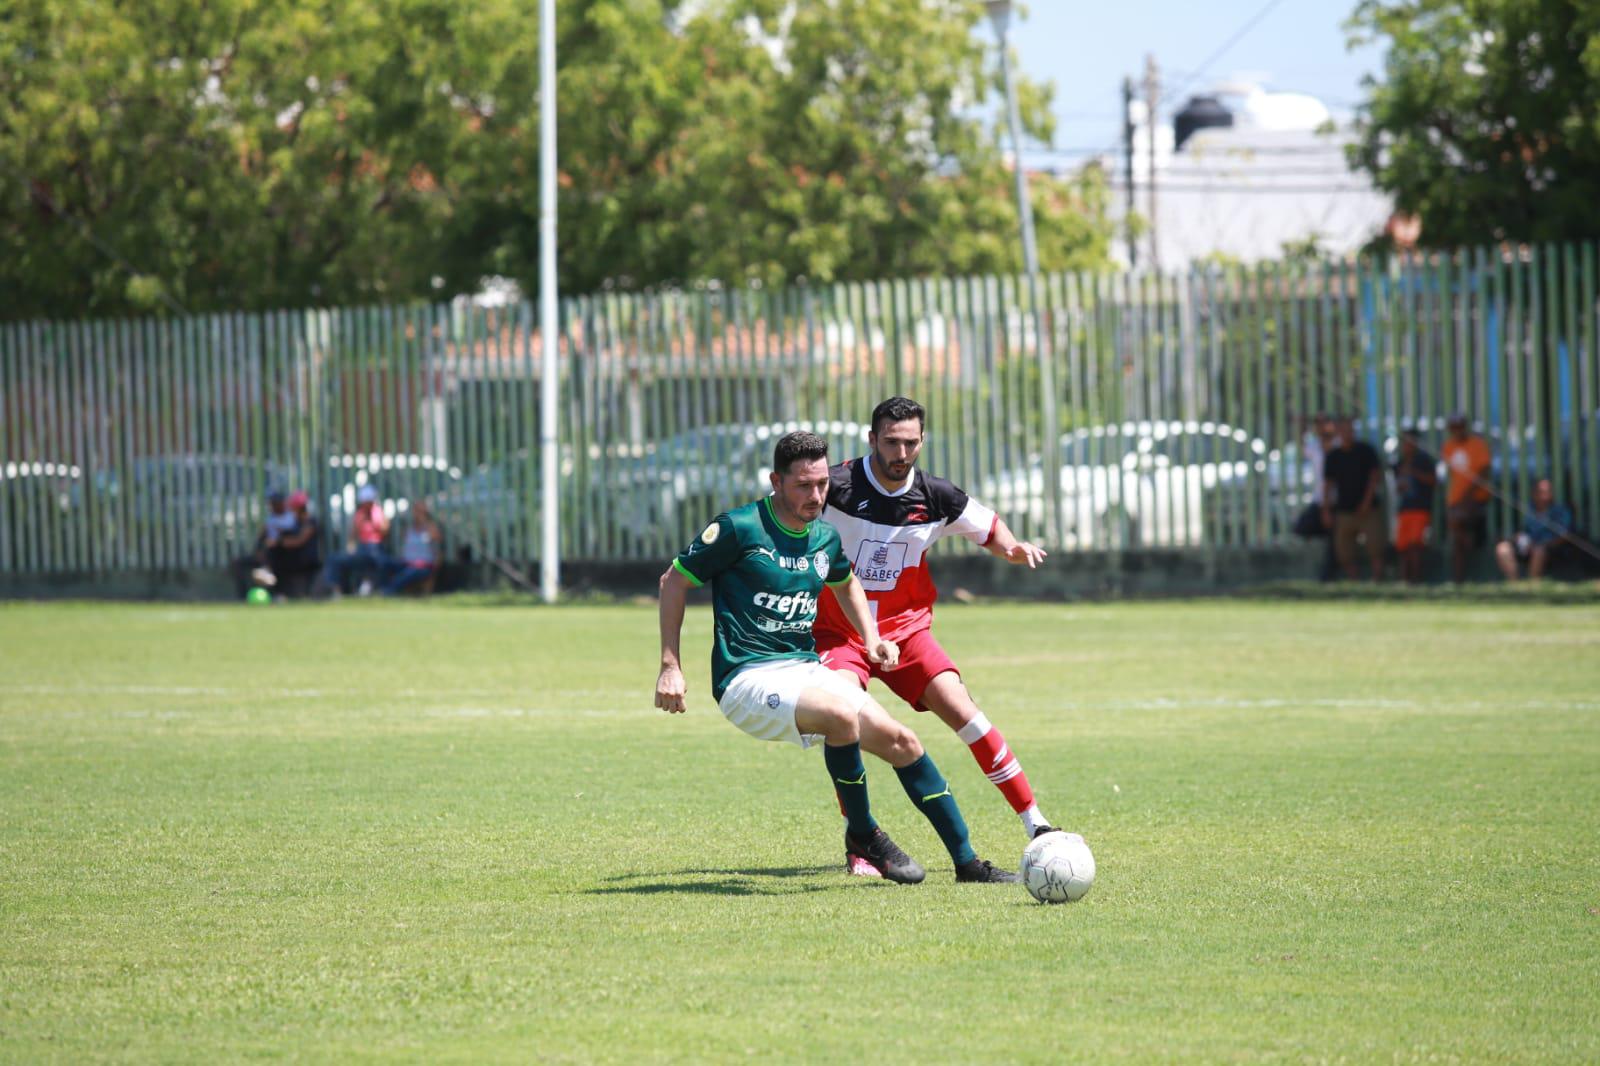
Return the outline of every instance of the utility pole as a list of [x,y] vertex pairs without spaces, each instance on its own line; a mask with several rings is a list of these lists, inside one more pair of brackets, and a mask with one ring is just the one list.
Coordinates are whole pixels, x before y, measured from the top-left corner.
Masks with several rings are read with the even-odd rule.
[[996,34],[1010,131],[1014,152],[1014,169],[1024,267],[1028,292],[1028,308],[1032,321],[1036,355],[1039,365],[1046,446],[1045,450],[1046,496],[1051,511],[1046,526],[1053,543],[1059,543],[1060,487],[1060,450],[1056,443],[1059,431],[1052,345],[1048,342],[1039,285],[1039,264],[1030,197],[1023,157],[1022,131],[1016,94],[1009,62],[1008,33],[1013,0],[985,0],[985,7]]
[[1137,268],[1138,258],[1135,218],[1137,212],[1135,166],[1135,140],[1136,130],[1132,110],[1135,91],[1132,77],[1125,77],[1123,83],[1123,112],[1124,122],[1123,131],[1124,165],[1127,202],[1125,217],[1125,234],[1130,268]]
[[1038,261],[1030,197],[1023,163],[1021,129],[1018,107],[1008,56],[1008,31],[1012,10],[1011,0],[986,0],[986,8],[997,37],[1009,127],[1014,151],[1014,169],[1025,274],[1031,279],[1038,274]]
[[558,301],[556,242],[557,238],[556,97],[557,85],[555,0],[540,0],[539,21],[540,147],[539,159],[540,187],[539,242],[540,252],[541,388],[540,425],[541,481],[540,595],[546,604],[558,599],[560,583],[559,550],[559,474],[557,433],[559,370]]
[[1146,120],[1147,124],[1149,159],[1149,184],[1148,197],[1149,211],[1150,261],[1152,269],[1160,270],[1157,205],[1157,127],[1160,96],[1160,83],[1157,63],[1153,54],[1146,54],[1145,85],[1147,108]]

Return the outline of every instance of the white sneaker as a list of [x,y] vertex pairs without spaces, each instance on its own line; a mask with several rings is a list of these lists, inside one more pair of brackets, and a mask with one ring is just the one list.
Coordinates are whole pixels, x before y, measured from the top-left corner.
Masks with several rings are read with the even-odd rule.
[[269,588],[275,587],[277,580],[275,575],[269,570],[263,567],[259,567],[252,570],[250,575],[252,580],[257,584],[264,587]]
[[371,596],[373,589],[373,583],[370,579],[362,581],[357,591],[357,595],[364,597]]

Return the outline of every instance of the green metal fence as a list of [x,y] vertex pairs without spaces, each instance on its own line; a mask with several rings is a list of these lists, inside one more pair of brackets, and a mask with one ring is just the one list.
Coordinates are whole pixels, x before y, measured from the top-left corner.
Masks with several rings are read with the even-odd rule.
[[[1018,531],[1059,550],[1212,552],[1281,542],[1312,489],[1302,444],[1306,417],[1320,410],[1354,413],[1359,435],[1391,451],[1399,426],[1416,422],[1436,453],[1447,413],[1466,410],[1495,450],[1493,529],[1510,529],[1537,476],[1550,476],[1586,531],[1600,531],[1600,365],[1596,345],[1596,247],[1585,244],[1383,261],[1274,264],[1173,274],[1093,274],[918,280],[765,291],[717,291],[567,299],[560,310],[562,555],[583,561],[663,558],[717,511],[762,493],[774,438],[797,424],[821,430],[841,454],[860,454],[871,407],[895,392],[918,398],[931,412],[924,464],[995,506]],[[451,549],[528,566],[539,545],[538,387],[542,352],[530,304],[490,308],[453,304],[119,321],[33,322],[0,326],[0,572],[106,572],[218,567],[254,540],[268,487],[305,488],[337,539],[362,484],[375,483],[396,512],[425,497],[444,521]]]

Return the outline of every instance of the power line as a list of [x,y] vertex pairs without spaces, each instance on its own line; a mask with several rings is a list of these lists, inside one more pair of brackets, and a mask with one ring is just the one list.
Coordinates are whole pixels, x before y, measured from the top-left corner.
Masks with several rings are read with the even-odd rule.
[[[1160,185],[1163,192],[1188,194],[1223,193],[1279,195],[1288,194],[1300,195],[1365,194],[1377,194],[1378,190],[1370,186],[1354,185],[1264,185],[1217,183],[1185,184],[1165,181]],[[1108,185],[1114,191],[1126,188],[1125,183],[1114,181]]]
[[1209,72],[1209,68],[1252,30],[1268,15],[1276,8],[1282,4],[1283,0],[1267,0],[1269,1],[1250,18],[1221,45],[1201,63],[1198,69],[1192,73],[1174,88],[1163,94],[1163,102],[1184,91],[1191,85]]
[[[1316,145],[1272,145],[1254,146],[1229,144],[1225,146],[1206,145],[1202,144],[1192,151],[1186,153],[1187,157],[1207,161],[1230,162],[1234,160],[1248,160],[1254,157],[1329,155],[1342,153],[1345,147],[1340,144]],[[1054,148],[1025,148],[1025,154],[1046,156],[1055,155],[1085,156],[1095,154],[1109,154],[1110,150],[1102,149],[1091,150],[1086,147]]]
[[[1161,104],[1168,103],[1176,95],[1208,73],[1210,66],[1223,56],[1269,14],[1281,4],[1284,0],[1270,0],[1247,20],[1202,62],[1199,67],[1178,84],[1162,93],[1160,97]],[[1094,155],[1108,155],[1117,149],[1121,143],[1120,137]],[[1157,118],[1153,112],[1146,117],[1149,123],[1154,124]]]

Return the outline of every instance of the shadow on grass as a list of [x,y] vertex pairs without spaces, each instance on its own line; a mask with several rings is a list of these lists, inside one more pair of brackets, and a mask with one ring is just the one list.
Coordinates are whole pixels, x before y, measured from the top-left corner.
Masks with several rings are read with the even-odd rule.
[[[881,880],[847,877],[838,866],[814,866],[735,869],[689,869],[660,873],[622,875],[605,879],[602,886],[585,890],[584,894],[638,894],[642,895],[670,893],[742,896],[798,894],[831,891],[854,887],[854,883],[864,883],[869,886],[889,884]],[[814,877],[823,874],[836,874],[837,882],[824,884],[797,883],[797,879]]]

